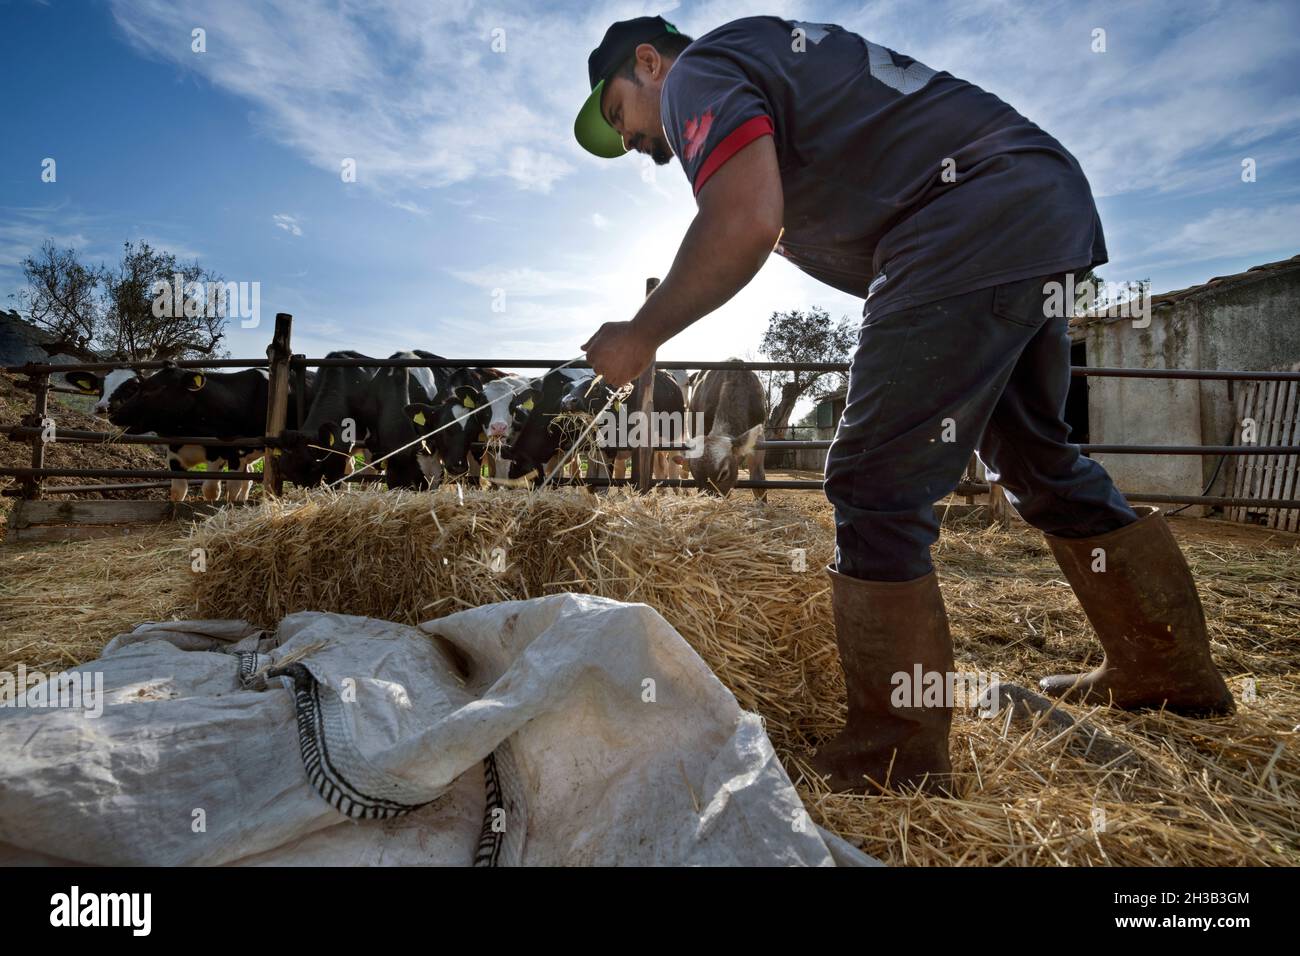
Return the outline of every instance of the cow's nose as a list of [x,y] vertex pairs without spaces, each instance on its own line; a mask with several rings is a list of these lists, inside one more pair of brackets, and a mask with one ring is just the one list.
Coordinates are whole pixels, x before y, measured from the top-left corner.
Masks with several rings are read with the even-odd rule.
[[500,437],[506,435],[508,428],[507,422],[494,422],[490,424],[489,433],[490,437]]

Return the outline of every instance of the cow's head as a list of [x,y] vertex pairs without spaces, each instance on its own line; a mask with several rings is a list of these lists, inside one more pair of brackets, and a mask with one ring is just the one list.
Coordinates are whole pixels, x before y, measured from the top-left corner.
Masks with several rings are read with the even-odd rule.
[[[112,423],[121,427],[157,429],[179,420],[192,409],[196,396],[207,384],[206,374],[199,370],[178,368],[173,362],[145,378],[127,369],[116,369],[105,376],[99,390],[100,398],[95,407],[97,413],[106,414]],[[89,373],[68,373],[68,380],[79,388],[92,386],[90,379],[83,377],[78,380],[72,376],[85,376]]]
[[110,396],[108,410],[110,421],[117,425],[126,426],[156,415],[177,419],[192,408],[197,396],[207,386],[207,376],[202,370],[178,368],[174,363],[169,363],[150,376],[135,379],[135,389],[130,388],[131,383],[125,382]]
[[568,380],[554,371],[539,379],[533,379],[530,385],[513,396],[510,403],[512,418],[511,433],[513,437],[501,450],[501,456],[510,462],[509,479],[519,479],[533,471],[540,474],[559,445],[561,431],[553,425]]
[[455,479],[467,475],[470,469],[468,458],[472,446],[486,438],[483,432],[483,424],[488,411],[482,392],[470,386],[461,385],[454,388],[451,395],[439,404],[410,403],[405,406],[405,414],[410,418],[418,434],[425,436],[424,445],[439,461],[448,477]]
[[483,429],[489,441],[501,442],[517,434],[517,416],[521,406],[519,399],[520,393],[532,387],[532,382],[519,376],[506,376],[499,379],[489,380],[482,385],[481,392],[488,407],[483,419]]
[[726,496],[733,489],[738,478],[741,464],[754,450],[757,443],[762,438],[763,424],[758,424],[736,437],[713,435],[691,439],[697,453],[690,456],[673,455],[675,463],[688,465],[693,478],[704,493]]
[[560,412],[593,415],[602,410],[609,401],[613,393],[603,379],[593,375],[572,381],[565,390],[560,402]]
[[353,443],[344,440],[344,429],[336,422],[325,422],[320,425],[316,433],[300,430],[287,430],[282,433],[281,440],[280,469],[286,479],[300,486],[310,487],[323,483],[332,483],[341,479],[347,474],[347,463],[353,452]]
[[77,371],[65,373],[64,379],[82,394],[96,397],[97,401],[93,407],[94,414],[109,417],[115,408],[119,408],[135,395],[144,376],[135,370],[128,368],[111,369],[103,376],[87,371]]

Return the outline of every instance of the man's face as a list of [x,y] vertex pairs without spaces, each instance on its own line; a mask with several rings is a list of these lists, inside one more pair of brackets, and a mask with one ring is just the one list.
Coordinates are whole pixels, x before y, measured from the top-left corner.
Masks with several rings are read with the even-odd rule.
[[622,137],[625,148],[649,155],[657,165],[666,165],[673,157],[672,149],[664,137],[660,109],[661,87],[672,61],[663,60],[651,44],[641,44],[636,51],[636,65],[633,79],[618,74],[606,82],[602,96],[601,108],[605,119]]

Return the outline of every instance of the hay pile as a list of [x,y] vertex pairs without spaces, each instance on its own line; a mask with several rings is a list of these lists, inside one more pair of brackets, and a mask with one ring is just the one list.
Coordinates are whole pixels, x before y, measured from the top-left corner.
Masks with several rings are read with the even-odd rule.
[[[745,707],[763,715],[774,744],[816,820],[892,864],[1294,865],[1300,861],[1300,763],[1295,740],[1300,714],[1300,551],[1290,546],[1260,548],[1258,539],[1185,542],[1210,617],[1215,653],[1240,701],[1237,716],[1194,722],[1170,715],[1067,708],[1134,752],[1124,768],[1078,753],[1069,736],[1021,723],[1007,725],[958,711],[951,743],[960,791],[956,798],[832,796],[806,777],[806,757],[841,723],[843,689],[834,649],[827,581],[820,570],[830,557],[833,535],[824,501],[765,507],[742,496],[721,500],[692,496],[611,494],[598,500],[578,491],[533,495],[442,490],[431,494],[364,492],[303,496],[266,507],[226,511],[197,527],[190,545],[205,548],[208,571],[192,576],[196,614],[273,624],[285,614],[306,608],[369,615],[412,623],[484,603],[575,590],[651,604],[680,631]],[[1033,530],[947,529],[935,552],[952,620],[959,669],[996,671],[1002,679],[1032,686],[1038,675],[1095,664],[1101,652],[1044,544]],[[1256,679],[1256,701],[1241,702],[1243,679]],[[806,571],[794,570],[801,548]]]

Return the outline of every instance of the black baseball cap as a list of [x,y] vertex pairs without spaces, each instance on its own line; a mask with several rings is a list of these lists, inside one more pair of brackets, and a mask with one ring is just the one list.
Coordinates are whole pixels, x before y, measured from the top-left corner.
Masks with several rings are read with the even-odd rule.
[[590,152],[603,158],[615,158],[626,153],[622,138],[606,121],[601,111],[601,98],[604,84],[626,60],[633,55],[638,45],[651,42],[668,33],[680,33],[675,26],[659,16],[647,16],[614,23],[607,31],[599,46],[591,52],[588,63],[589,79],[593,89],[576,117],[574,132],[579,143]]

